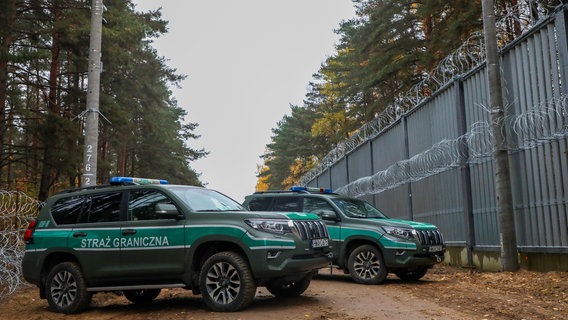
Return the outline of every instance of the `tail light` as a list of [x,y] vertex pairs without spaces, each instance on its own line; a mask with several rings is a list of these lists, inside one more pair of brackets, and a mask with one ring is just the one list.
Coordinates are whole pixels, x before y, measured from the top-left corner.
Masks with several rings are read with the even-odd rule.
[[36,224],[37,226],[37,222],[36,220],[32,220],[29,224],[24,234],[24,240],[26,244],[32,244],[33,242],[33,234],[35,230]]

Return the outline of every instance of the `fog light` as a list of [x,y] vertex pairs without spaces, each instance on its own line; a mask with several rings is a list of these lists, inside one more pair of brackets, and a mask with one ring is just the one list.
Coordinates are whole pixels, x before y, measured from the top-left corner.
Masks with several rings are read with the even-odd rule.
[[267,254],[267,259],[274,259],[278,258],[281,252],[279,251],[268,251]]
[[405,254],[407,252],[404,250],[397,250],[395,254],[397,256],[401,256]]

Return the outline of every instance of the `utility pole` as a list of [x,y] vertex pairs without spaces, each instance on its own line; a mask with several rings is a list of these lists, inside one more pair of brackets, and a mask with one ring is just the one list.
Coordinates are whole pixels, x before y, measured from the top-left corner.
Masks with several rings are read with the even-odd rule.
[[501,262],[503,271],[517,271],[519,267],[517,255],[517,247],[515,221],[510,180],[509,161],[507,149],[507,138],[505,124],[501,79],[499,54],[496,35],[496,24],[494,0],[482,0],[483,24],[486,52],[486,63],[489,86],[489,95],[491,115],[494,153],[493,154],[493,161],[495,172],[495,187],[497,200],[500,229]]
[[85,135],[83,165],[83,172],[81,182],[82,187],[96,185],[97,172],[98,142],[99,103],[101,60],[102,26],[103,0],[92,0],[91,9],[91,21],[89,59],[88,64],[88,80],[87,103],[85,115]]

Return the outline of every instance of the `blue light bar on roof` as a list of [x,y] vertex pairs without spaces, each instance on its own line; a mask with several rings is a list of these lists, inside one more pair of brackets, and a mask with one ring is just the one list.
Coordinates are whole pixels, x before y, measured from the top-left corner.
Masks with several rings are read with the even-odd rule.
[[127,177],[112,177],[110,180],[110,184],[121,184],[125,183],[138,184],[168,184],[168,180],[152,179],[145,178]]
[[327,193],[333,193],[332,189],[330,188],[321,188],[313,187],[297,186],[293,186],[289,189],[292,191],[297,191],[295,192],[302,191],[312,192]]

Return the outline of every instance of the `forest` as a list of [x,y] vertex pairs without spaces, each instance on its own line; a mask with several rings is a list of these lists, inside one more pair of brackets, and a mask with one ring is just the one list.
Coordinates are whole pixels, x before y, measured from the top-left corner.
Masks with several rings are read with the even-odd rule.
[[[66,188],[79,186],[83,159],[84,119],[86,102],[91,6],[91,0],[1,0],[0,5],[0,127],[0,190],[19,190],[43,200],[52,193]],[[113,175],[160,177],[183,184],[202,185],[197,174],[191,167],[191,162],[207,155],[207,150],[191,148],[191,141],[200,137],[194,132],[198,124],[187,120],[187,113],[172,95],[170,88],[177,86],[185,77],[169,67],[152,46],[152,40],[167,32],[168,22],[162,19],[160,11],[138,12],[130,0],[104,0],[105,8],[103,15],[102,56],[97,182],[105,182]]]
[[[257,190],[286,188],[294,184],[333,148],[364,124],[381,113],[392,100],[424,79],[439,62],[463,43],[473,33],[482,29],[481,0],[433,0],[411,1],[387,0],[352,0],[357,14],[353,19],[339,22],[336,31],[340,38],[335,54],[325,60],[314,75],[302,105],[291,106],[290,114],[284,116],[272,131],[271,141],[262,156],[264,163],[258,169]],[[18,190],[37,197],[41,201],[58,190],[80,186],[83,157],[91,6],[91,0],[1,0],[0,5],[0,148],[0,190]],[[207,156],[208,150],[192,148],[192,142],[200,137],[195,132],[198,125],[172,95],[171,88],[179,86],[186,76],[169,67],[152,45],[153,40],[168,32],[168,22],[163,19],[160,10],[139,13],[131,0],[104,0],[102,60],[97,182],[104,183],[113,175],[157,177],[183,184],[202,185],[198,173],[190,167],[193,161]],[[514,7],[522,7],[525,13],[539,15],[561,4],[561,0],[496,0],[496,16],[507,14]]]

